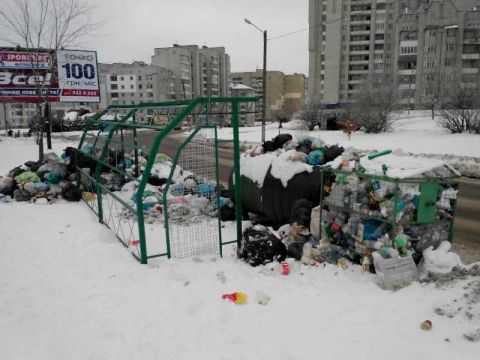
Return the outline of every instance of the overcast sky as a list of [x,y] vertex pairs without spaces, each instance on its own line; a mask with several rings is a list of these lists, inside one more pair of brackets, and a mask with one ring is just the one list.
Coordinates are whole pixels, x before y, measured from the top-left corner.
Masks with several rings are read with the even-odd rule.
[[[263,37],[259,31],[245,23],[243,19],[248,18],[262,29],[267,28],[269,38],[308,27],[308,0],[97,0],[98,9],[96,13],[99,19],[104,19],[105,23],[94,38],[84,43],[84,48],[98,50],[99,62],[112,62],[116,61],[129,62],[135,60],[149,61],[155,47],[167,47],[175,43],[214,46],[224,46],[231,57],[231,71],[251,71],[262,67]],[[308,73],[308,30],[285,38],[269,41],[268,69],[282,71],[286,73]]]

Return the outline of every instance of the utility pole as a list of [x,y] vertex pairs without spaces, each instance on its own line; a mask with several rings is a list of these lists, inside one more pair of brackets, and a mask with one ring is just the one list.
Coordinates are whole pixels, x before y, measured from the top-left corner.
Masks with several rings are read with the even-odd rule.
[[45,104],[44,112],[45,120],[46,131],[47,145],[47,149],[51,150],[52,149],[51,134],[51,130],[50,111],[50,105],[47,101]]
[[4,121],[5,131],[7,135],[8,133],[7,116],[6,104],[5,103],[1,104],[3,105],[4,119]]
[[262,103],[262,123],[261,138],[262,142],[265,142],[266,134],[265,134],[267,103],[267,43],[268,39],[267,36],[267,31],[261,29],[249,20],[245,18],[244,21],[248,24],[254,27],[258,30],[263,33],[263,40],[264,44],[263,55],[263,80]]
[[267,32],[265,29],[264,34],[264,41],[263,64],[263,95],[262,118],[262,143],[264,143],[266,139],[265,128],[267,104]]

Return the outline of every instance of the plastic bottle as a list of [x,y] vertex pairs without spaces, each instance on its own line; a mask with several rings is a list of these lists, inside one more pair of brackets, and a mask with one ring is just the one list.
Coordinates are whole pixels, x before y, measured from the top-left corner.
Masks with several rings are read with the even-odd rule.
[[275,263],[267,264],[260,272],[265,275],[268,276],[284,275],[285,276],[290,274],[291,270],[290,264],[286,261],[282,261],[281,263],[273,262]]

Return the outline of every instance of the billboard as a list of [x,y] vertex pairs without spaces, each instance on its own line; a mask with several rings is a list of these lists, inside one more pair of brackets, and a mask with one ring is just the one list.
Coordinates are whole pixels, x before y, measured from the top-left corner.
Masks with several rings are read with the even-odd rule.
[[35,52],[31,51],[19,51],[8,48],[0,48],[0,102],[100,102],[100,96],[96,52],[90,51],[64,50]]

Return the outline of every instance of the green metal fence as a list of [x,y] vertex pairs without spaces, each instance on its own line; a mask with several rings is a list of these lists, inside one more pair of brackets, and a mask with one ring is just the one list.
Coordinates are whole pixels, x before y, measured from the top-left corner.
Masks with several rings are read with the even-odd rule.
[[[318,236],[329,239],[335,243],[341,244],[347,251],[347,255],[358,262],[364,257],[370,257],[378,247],[378,239],[383,239],[388,247],[394,248],[396,235],[405,233],[410,238],[412,248],[424,249],[428,244],[446,240],[453,241],[453,223],[456,206],[456,191],[458,191],[458,177],[454,175],[422,178],[397,178],[352,171],[324,169],[321,178],[320,205],[318,209]],[[367,225],[371,228],[366,230]]]
[[[240,202],[236,204],[236,240],[223,242],[218,208],[220,187],[217,128],[216,123],[220,119],[223,124],[228,116],[233,130],[233,142],[235,183],[240,185],[239,104],[244,102],[243,111],[255,112],[256,98],[198,98],[187,101],[174,101],[158,103],[143,103],[135,105],[114,105],[97,114],[86,126],[78,146],[76,158],[77,168],[77,181],[83,192],[83,199],[98,217],[99,221],[112,230],[123,245],[131,249],[133,255],[143,264],[156,257],[178,257],[216,253],[222,255],[222,247],[227,244],[240,241],[242,233],[242,211]],[[193,128],[189,136],[181,141],[171,163],[171,169],[158,205],[159,215],[163,217],[164,234],[159,234],[148,227],[151,220],[144,210],[145,197],[149,195],[148,184],[162,143],[177,128],[186,123],[190,125],[200,119],[202,123]],[[193,212],[176,200],[175,195],[182,194],[174,184],[175,173],[180,169],[202,179],[196,190],[200,195],[198,201],[198,211]],[[133,199],[127,199],[121,190],[126,184],[136,191]],[[235,186],[236,198],[241,198],[241,186]],[[162,119],[161,124],[155,124],[155,117]],[[91,131],[100,124],[101,130]],[[139,140],[142,136],[150,141]]]

